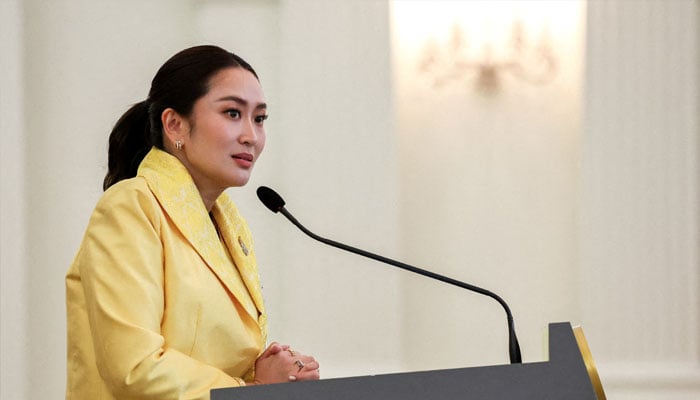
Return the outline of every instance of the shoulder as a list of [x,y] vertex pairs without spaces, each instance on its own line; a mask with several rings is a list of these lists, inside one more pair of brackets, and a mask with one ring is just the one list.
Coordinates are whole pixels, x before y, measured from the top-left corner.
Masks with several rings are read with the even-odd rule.
[[153,216],[158,214],[160,208],[156,199],[149,187],[145,179],[139,176],[132,178],[123,180],[115,184],[105,191],[95,207],[93,218],[100,216],[123,216],[126,214],[134,216],[141,215]]
[[[163,218],[158,204],[143,178],[136,177],[118,182],[107,190],[98,201],[91,215],[79,249],[71,268],[90,269],[103,262],[101,257],[110,254],[114,251],[119,251],[127,253],[138,253],[134,251],[126,251],[136,246],[142,248],[151,244],[156,245],[160,240],[160,234]],[[96,264],[90,261],[98,260],[102,260]]]
[[98,203],[111,203],[123,201],[129,198],[151,198],[155,199],[145,179],[139,176],[132,178],[120,181],[109,188],[104,192]]

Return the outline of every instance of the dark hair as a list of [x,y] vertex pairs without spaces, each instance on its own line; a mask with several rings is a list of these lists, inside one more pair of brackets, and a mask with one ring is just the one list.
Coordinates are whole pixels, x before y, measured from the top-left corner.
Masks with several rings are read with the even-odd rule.
[[217,46],[204,45],[189,48],[177,53],[164,63],[153,78],[147,99],[132,106],[116,123],[109,137],[108,162],[108,170],[103,183],[104,190],[122,180],[136,176],[138,167],[145,156],[153,146],[163,149],[163,137],[161,115],[165,109],[171,108],[183,116],[190,116],[195,102],[208,92],[210,78],[222,69],[236,67],[250,71],[258,79],[257,75],[251,66],[240,57]]

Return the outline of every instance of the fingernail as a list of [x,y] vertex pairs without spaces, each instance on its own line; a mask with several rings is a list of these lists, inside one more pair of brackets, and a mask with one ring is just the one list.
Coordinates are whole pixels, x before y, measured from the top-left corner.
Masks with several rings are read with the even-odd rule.
[[293,382],[297,380],[297,377],[295,376],[289,376],[289,381]]

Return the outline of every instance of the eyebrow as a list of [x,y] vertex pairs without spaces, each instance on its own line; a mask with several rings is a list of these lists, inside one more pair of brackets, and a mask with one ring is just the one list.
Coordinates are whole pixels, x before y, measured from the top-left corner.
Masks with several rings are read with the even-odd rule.
[[[225,96],[220,98],[215,101],[219,102],[228,101],[232,101],[241,104],[245,106],[248,106],[249,102],[244,99],[240,97],[232,95],[228,95],[230,96]],[[267,109],[267,104],[265,103],[260,103],[256,104],[255,109]]]

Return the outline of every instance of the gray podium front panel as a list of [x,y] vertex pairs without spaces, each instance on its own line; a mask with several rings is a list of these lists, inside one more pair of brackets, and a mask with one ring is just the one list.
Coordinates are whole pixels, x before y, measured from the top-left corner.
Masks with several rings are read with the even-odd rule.
[[557,323],[549,325],[549,352],[550,360],[545,362],[477,367],[331,379],[308,382],[298,382],[212,390],[210,400],[314,400],[318,399],[339,400],[416,400],[511,399],[596,400],[596,396],[581,354],[569,323]]

